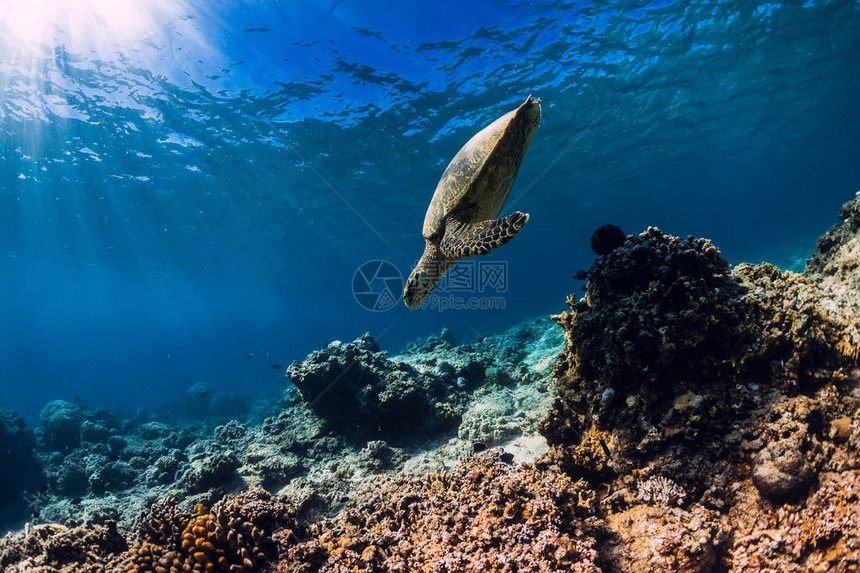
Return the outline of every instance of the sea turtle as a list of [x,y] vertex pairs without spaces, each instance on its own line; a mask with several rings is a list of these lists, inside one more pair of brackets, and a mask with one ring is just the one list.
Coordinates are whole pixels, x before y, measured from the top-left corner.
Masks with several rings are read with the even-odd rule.
[[406,283],[403,294],[404,303],[411,309],[420,306],[439,281],[457,260],[467,257],[487,254],[511,240],[527,223],[529,215],[518,211],[504,218],[496,219],[508,197],[519,167],[539,124],[541,113],[540,100],[529,96],[521,106],[497,119],[470,139],[458,152],[447,167],[438,183],[424,219],[423,233],[426,243],[424,252]]

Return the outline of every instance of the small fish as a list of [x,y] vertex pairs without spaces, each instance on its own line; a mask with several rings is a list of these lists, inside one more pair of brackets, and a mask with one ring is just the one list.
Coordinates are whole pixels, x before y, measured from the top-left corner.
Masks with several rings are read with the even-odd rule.
[[339,513],[347,504],[347,502],[341,502],[332,507],[332,508],[328,513],[328,517],[333,517]]
[[254,357],[254,353],[252,352],[248,352],[245,357],[249,359]]
[[514,458],[514,454],[507,452],[503,453],[499,456],[499,461],[503,463],[509,464],[513,462]]
[[479,442],[475,442],[477,443],[473,443],[471,449],[472,453],[479,453],[484,451],[488,449],[487,448],[486,444]]
[[603,451],[607,457],[607,458],[612,459],[611,451],[610,450],[605,442],[601,437],[600,440],[600,444],[602,448]]
[[282,369],[282,365],[280,364],[272,364],[271,367],[278,370]]
[[579,270],[573,275],[572,279],[573,278],[576,280],[587,280],[588,278],[588,271],[586,270]]

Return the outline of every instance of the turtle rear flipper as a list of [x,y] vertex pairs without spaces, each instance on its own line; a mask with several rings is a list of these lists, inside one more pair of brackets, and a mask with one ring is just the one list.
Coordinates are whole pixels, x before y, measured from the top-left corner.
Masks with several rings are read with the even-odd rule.
[[529,215],[518,211],[502,219],[482,221],[472,226],[451,225],[446,231],[440,246],[443,254],[447,259],[459,259],[468,257],[488,254],[509,241],[522,229],[529,219]]

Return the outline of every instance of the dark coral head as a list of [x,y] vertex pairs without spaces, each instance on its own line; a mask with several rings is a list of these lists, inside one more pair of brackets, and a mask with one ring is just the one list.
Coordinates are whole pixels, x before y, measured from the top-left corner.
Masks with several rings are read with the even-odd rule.
[[595,230],[591,238],[591,248],[597,254],[602,256],[608,254],[624,244],[626,237],[621,228],[616,225],[610,224],[606,224]]

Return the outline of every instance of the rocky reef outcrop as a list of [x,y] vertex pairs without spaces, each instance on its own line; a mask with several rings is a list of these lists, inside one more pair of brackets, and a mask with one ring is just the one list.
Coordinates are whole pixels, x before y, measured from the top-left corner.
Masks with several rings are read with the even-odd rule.
[[446,385],[443,377],[420,372],[406,363],[389,359],[387,353],[381,350],[369,333],[349,343],[332,343],[327,348],[312,352],[303,362],[295,362],[287,368],[287,375],[312,410],[342,433],[356,435],[361,439],[380,439],[400,441],[418,436],[426,436],[455,423],[461,411],[457,402],[462,402],[463,392],[455,385]]
[[[852,445],[860,431],[860,376],[856,348],[858,284],[856,256],[858,197],[840,210],[843,221],[822,238],[805,274],[783,272],[769,264],[743,264],[732,270],[709,240],[667,236],[653,227],[604,252],[589,270],[586,297],[568,300],[570,310],[554,317],[565,333],[565,351],[555,369],[560,397],[540,427],[551,447],[538,466],[588,480],[592,487],[603,489],[602,516],[612,534],[598,548],[613,569],[626,570],[645,568],[703,571],[715,566],[725,570],[748,570],[767,563],[776,570],[841,570],[858,564],[858,534],[849,515],[860,514],[860,491],[855,487],[860,458]],[[837,516],[828,531],[805,537],[799,531],[820,530],[822,525],[809,509],[831,504],[828,511]],[[636,530],[664,530],[660,545],[638,542]],[[761,540],[759,528],[768,529],[770,541],[750,551],[748,534]],[[672,511],[655,513],[641,505],[663,499]],[[700,539],[683,540],[689,530],[704,532]],[[837,496],[834,481],[847,488]]]
[[820,292],[819,304],[821,313],[842,330],[837,346],[842,353],[856,360],[860,359],[860,329],[858,329],[857,318],[860,314],[860,232],[860,192],[858,197],[844,205],[839,212],[839,216],[843,223],[834,226],[818,239],[816,251],[807,262],[806,276],[811,280]]
[[614,463],[620,467],[634,467],[675,443],[693,444],[727,432],[754,410],[761,396],[772,390],[792,391],[815,390],[828,380],[832,372],[851,362],[838,348],[845,330],[821,314],[818,304],[820,294],[814,282],[799,274],[781,271],[769,264],[756,265],[742,264],[732,271],[715,246],[705,239],[672,237],[651,227],[642,234],[629,236],[623,244],[598,259],[590,269],[587,295],[578,301],[569,299],[570,310],[554,317],[565,331],[566,351],[556,367],[560,399],[542,428],[561,463],[578,464],[569,452],[578,449],[590,433],[610,430]]

